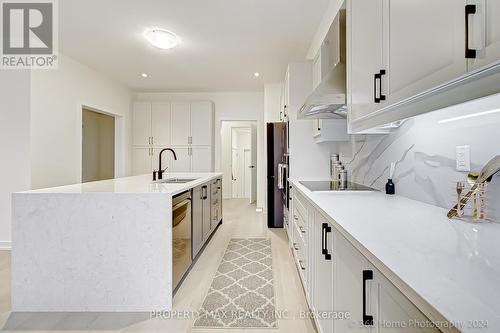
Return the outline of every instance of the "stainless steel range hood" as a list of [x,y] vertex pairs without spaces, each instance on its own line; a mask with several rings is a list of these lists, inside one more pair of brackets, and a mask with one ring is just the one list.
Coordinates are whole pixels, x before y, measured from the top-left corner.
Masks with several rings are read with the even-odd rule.
[[325,69],[321,74],[322,79],[320,84],[316,87],[307,99],[299,111],[298,116],[299,119],[343,119],[347,118],[346,91],[346,14],[345,9],[341,9],[334,20],[321,49],[321,61],[328,63],[320,66]]

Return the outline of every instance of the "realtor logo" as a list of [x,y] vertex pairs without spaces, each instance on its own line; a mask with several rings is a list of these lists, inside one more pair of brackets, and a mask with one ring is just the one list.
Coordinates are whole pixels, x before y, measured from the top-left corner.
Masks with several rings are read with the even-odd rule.
[[56,4],[55,0],[33,0],[29,1],[13,0],[0,0],[1,8],[1,55],[1,68],[5,69],[9,68],[16,69],[39,68],[55,68],[57,64],[57,26],[56,21],[57,17]]

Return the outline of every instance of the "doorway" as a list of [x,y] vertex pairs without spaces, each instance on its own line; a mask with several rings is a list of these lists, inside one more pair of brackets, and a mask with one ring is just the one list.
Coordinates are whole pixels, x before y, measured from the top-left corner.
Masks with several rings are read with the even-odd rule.
[[111,179],[115,177],[115,118],[112,116],[84,108],[82,110],[82,182],[87,182]]
[[255,203],[257,195],[257,121],[222,121],[221,128],[221,167],[223,174],[223,198],[244,198],[248,199],[250,203]]

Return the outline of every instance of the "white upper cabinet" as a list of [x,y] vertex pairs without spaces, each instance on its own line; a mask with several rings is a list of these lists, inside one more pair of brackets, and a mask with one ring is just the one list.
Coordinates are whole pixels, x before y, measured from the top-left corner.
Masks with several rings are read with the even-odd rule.
[[388,19],[384,23],[384,48],[384,66],[379,69],[386,70],[386,74],[382,78],[382,94],[388,95],[386,104],[392,104],[463,75],[467,73],[467,63],[464,56],[464,33],[465,29],[463,0],[448,0],[392,1],[384,0]]
[[212,144],[213,132],[212,134],[213,124],[213,112],[212,103],[209,101],[200,101],[198,102],[192,102],[191,105],[191,142],[189,142],[193,145],[200,145],[211,146]]
[[151,107],[151,103],[147,102],[137,102],[133,104],[133,109],[132,111],[133,115],[132,119],[133,127],[133,144],[137,146],[146,145],[151,144],[151,130],[152,122]]
[[469,17],[469,42],[470,48],[476,51],[476,58],[469,59],[469,70],[474,70],[500,60],[500,1],[496,0],[470,0],[469,4],[476,7],[471,7],[475,13],[471,13]]
[[497,18],[500,14],[500,2],[496,0],[432,0],[410,1],[376,0],[347,0],[347,81],[349,121],[350,132],[354,133],[386,130],[404,119],[500,92],[499,86],[493,84],[500,79],[500,22]]
[[171,102],[171,114],[172,124],[176,124],[171,128],[172,134],[172,145],[189,145],[189,138],[191,134],[191,123],[190,102]]
[[384,27],[384,0],[352,0],[347,2],[347,23],[348,27],[347,48],[347,72],[349,120],[355,120],[372,112],[378,107],[377,104],[384,102],[380,97],[379,90],[377,90],[376,84],[380,84],[380,80],[374,75],[379,75],[384,65],[383,57],[384,43],[383,33]]
[[170,103],[166,102],[155,102],[151,104],[152,124],[152,144],[155,145],[166,146],[170,145]]

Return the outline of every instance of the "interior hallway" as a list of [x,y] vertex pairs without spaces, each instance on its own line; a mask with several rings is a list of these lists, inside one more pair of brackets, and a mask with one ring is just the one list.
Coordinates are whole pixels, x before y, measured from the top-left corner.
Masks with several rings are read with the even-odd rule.
[[307,311],[307,305],[292,256],[284,229],[267,229],[265,214],[255,212],[255,205],[250,205],[247,199],[232,199],[223,201],[223,222],[181,286],[174,298],[174,311],[196,311],[200,309],[230,238],[270,238],[272,242],[274,281],[277,311],[287,311],[288,319],[278,319],[278,329],[191,329],[195,318],[181,319],[151,318],[151,314],[137,313],[130,314],[114,313],[50,313],[42,314],[10,312],[10,251],[0,251],[0,330],[13,332],[30,331],[45,332],[63,331],[94,332],[102,331],[111,332],[165,332],[174,333],[193,332],[197,333],[248,332],[256,333],[273,332],[289,332],[306,333],[315,331],[310,319],[301,319],[299,315],[301,311]]

